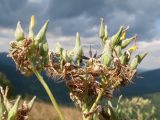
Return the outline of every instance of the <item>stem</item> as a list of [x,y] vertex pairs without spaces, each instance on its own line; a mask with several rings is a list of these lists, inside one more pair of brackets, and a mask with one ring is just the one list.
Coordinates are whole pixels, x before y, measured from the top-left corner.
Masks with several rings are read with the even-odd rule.
[[[89,112],[89,108],[88,97],[88,84],[87,79],[85,79],[81,78],[84,80],[85,87],[84,96],[84,102],[82,106],[82,112],[84,113]],[[90,118],[88,117],[86,118],[83,114],[83,120],[90,120]]]
[[[105,88],[106,77],[105,76],[103,76],[101,78],[102,79],[102,88],[100,90],[98,94],[98,95],[95,101],[91,107],[89,111],[90,113],[94,111],[99,101],[101,99],[102,95],[103,95],[104,89]],[[93,117],[91,118],[90,116],[86,118],[86,120],[95,120],[96,119],[96,113],[94,113]],[[84,120],[85,120],[85,119]]]
[[32,66],[32,70],[42,85],[47,93],[54,107],[60,118],[60,120],[64,120],[64,117],[60,110],[58,105],[52,93],[51,92],[51,91],[43,78],[39,72],[33,67]]
[[87,118],[83,116],[83,120],[93,120],[89,117],[87,117]]
[[91,113],[95,108],[97,105],[103,94],[104,89],[102,87],[97,97],[90,110]]
[[[89,109],[89,113],[92,113],[95,109],[97,105],[103,94],[104,90],[102,87],[97,97],[90,110]],[[83,117],[83,120],[95,120],[96,118],[96,114],[95,112],[91,118],[91,116],[85,117],[87,118]]]
[[93,116],[93,120],[96,120],[97,115],[96,112]]

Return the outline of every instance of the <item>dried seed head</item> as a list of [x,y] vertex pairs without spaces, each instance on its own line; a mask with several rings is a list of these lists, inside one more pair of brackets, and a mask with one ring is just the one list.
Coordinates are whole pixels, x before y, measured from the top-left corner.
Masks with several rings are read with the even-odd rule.
[[32,69],[33,65],[38,71],[41,71],[43,68],[48,62],[48,55],[49,49],[46,40],[46,34],[48,23],[48,21],[47,21],[38,34],[36,38],[34,38],[34,32],[33,34],[34,24],[34,16],[32,16],[31,19],[29,30],[29,36],[25,38],[24,39],[24,35],[22,29],[20,25],[20,22],[18,22],[16,31],[15,33],[16,41],[12,41],[10,44],[11,47],[9,56],[13,59],[16,64],[17,67],[23,75],[27,76],[31,76],[33,74]]

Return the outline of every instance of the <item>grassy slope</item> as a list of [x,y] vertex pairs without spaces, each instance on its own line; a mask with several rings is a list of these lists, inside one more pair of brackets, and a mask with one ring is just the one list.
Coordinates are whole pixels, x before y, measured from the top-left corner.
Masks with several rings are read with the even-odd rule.
[[[59,119],[56,112],[52,106],[50,106],[52,105],[44,102],[36,102],[34,105],[34,106],[30,114],[30,119],[33,120],[59,120]],[[76,109],[76,108],[64,106],[61,106],[60,108],[64,115],[66,119],[67,120],[82,120],[82,117],[81,112]]]

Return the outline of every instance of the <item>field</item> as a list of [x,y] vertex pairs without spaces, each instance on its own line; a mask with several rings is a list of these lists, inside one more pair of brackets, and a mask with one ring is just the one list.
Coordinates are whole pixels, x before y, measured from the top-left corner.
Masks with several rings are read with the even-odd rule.
[[[40,101],[35,103],[33,108],[30,114],[30,120],[58,120],[58,115],[57,115],[55,110],[53,109],[52,105],[41,101],[40,103]],[[72,107],[62,106],[60,107],[62,111],[63,112],[66,119],[67,120],[82,120],[81,115],[82,117],[81,113],[82,112],[80,112],[76,109]]]

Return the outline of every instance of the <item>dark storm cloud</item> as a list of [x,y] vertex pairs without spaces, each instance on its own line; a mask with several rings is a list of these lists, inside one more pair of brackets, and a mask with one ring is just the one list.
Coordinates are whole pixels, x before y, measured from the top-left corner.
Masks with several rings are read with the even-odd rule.
[[14,27],[18,19],[20,19],[24,22],[21,23],[28,24],[29,18],[33,13],[37,18],[38,24],[42,24],[45,19],[50,19],[50,26],[49,30],[56,33],[58,29],[62,35],[74,35],[78,31],[84,36],[92,36],[99,31],[92,29],[99,26],[99,18],[103,16],[110,30],[111,34],[115,33],[120,26],[121,25],[130,25],[131,28],[129,32],[133,34],[137,33],[142,40],[148,39],[152,39],[156,37],[160,37],[158,33],[157,24],[160,18],[160,13],[158,10],[160,5],[160,1],[154,0],[133,0],[135,1],[127,0],[39,0],[42,2],[32,2],[35,0],[0,0],[0,26],[7,27]]
[[[106,22],[110,29],[110,33],[114,34],[117,29],[118,29],[120,25],[130,25],[131,29],[129,34],[135,34],[135,33],[139,34],[139,38],[144,40],[145,39],[151,39],[155,37],[160,37],[158,34],[159,32],[156,28],[156,23],[160,18],[160,13],[158,10],[160,6],[160,1],[154,0],[135,0],[133,1],[127,0],[78,0],[51,0],[49,5],[48,14],[50,18],[56,21],[56,26],[61,26],[63,34],[72,34],[77,31],[79,31],[84,35],[92,35],[96,33],[88,32],[94,25],[98,26],[99,24],[99,19],[102,15],[104,17]],[[78,19],[79,16],[85,16],[84,18]]]
[[13,27],[11,28],[15,27],[16,24],[18,20],[21,20],[23,24],[24,23],[25,23],[29,21],[28,19],[32,14],[36,14],[36,16],[40,17],[40,16],[43,12],[44,11],[40,11],[44,9],[42,7],[41,4],[37,3],[37,4],[29,2],[30,1],[24,0],[0,0],[0,26],[3,27]]
[[82,14],[87,14],[88,16],[92,16],[99,15],[99,11],[100,13],[104,7],[105,1],[103,0],[67,0],[69,1],[65,0],[51,0],[49,4],[50,5],[49,8],[48,13],[57,19],[60,18],[70,18],[78,16]]

